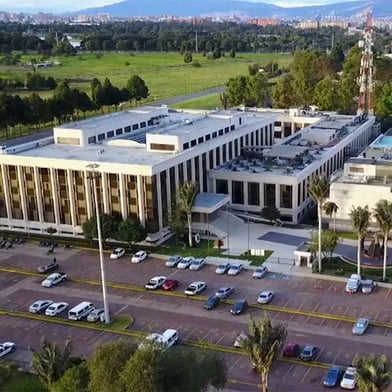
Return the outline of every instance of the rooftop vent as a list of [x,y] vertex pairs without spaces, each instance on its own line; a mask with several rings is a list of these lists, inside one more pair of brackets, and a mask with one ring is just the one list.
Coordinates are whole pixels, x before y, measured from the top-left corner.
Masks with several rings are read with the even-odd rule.
[[186,125],[190,125],[193,124],[193,120],[189,119],[185,119],[185,123]]

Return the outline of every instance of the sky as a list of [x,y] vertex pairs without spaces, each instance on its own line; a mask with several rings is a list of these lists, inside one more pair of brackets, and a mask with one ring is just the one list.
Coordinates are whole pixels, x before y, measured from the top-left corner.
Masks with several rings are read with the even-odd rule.
[[[120,0],[55,0],[44,1],[42,0],[16,0],[12,1],[8,0],[0,0],[0,11],[33,12],[39,11],[52,12],[59,12],[76,11],[82,9],[93,7],[98,7],[122,1]],[[295,6],[315,5],[337,3],[342,2],[347,0],[270,0],[248,0],[248,1],[269,3],[284,7]],[[193,0],[185,0],[188,1],[195,1]],[[354,0],[348,0],[349,1],[356,1]]]

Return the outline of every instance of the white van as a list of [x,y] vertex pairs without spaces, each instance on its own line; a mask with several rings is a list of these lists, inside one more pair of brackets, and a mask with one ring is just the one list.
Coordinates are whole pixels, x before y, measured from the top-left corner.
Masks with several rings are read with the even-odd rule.
[[82,302],[78,305],[68,311],[68,317],[70,320],[74,320],[78,321],[82,319],[83,317],[87,317],[89,313],[93,311],[95,308],[94,304],[90,302],[86,301]]
[[161,334],[153,333],[147,336],[143,342],[139,344],[139,349],[144,349],[150,346],[151,344],[156,347],[162,349],[166,349],[171,347],[177,343],[179,339],[179,335],[177,331],[173,329],[168,329]]
[[172,329],[168,329],[162,333],[162,342],[164,346],[168,348],[171,347],[177,343],[179,339],[179,335],[177,330]]

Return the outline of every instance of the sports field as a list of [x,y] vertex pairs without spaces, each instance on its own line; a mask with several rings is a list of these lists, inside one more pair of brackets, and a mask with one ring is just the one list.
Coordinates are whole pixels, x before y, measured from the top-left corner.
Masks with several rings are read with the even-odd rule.
[[[57,57],[49,59],[60,63],[61,65],[48,68],[41,68],[36,71],[45,76],[52,76],[57,80],[69,80],[71,86],[76,87],[90,94],[90,82],[95,77],[102,81],[107,76],[113,84],[119,87],[124,87],[129,77],[133,74],[137,74],[144,79],[150,90],[150,100],[153,101],[182,95],[224,85],[230,77],[248,74],[248,65],[254,62],[265,63],[269,61],[276,61],[282,66],[287,66],[291,60],[291,55],[278,53],[264,54],[237,54],[236,58],[224,57],[211,61],[201,54],[193,54],[193,60],[199,63],[199,67],[189,64],[184,64],[182,55],[178,53],[104,53],[100,55],[88,53],[69,57]],[[31,67],[11,66],[0,66],[0,78],[20,77],[24,80],[26,72],[32,72]],[[22,56],[22,61],[28,63],[32,57],[39,60],[39,56]],[[43,97],[49,97],[51,92],[37,92]],[[32,93],[22,91],[16,92],[21,95]]]

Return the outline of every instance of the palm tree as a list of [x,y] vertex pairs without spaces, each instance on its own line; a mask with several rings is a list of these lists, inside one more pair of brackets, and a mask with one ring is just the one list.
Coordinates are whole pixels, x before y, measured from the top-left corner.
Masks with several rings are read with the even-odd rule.
[[327,216],[328,215],[331,219],[333,215],[333,231],[336,231],[336,214],[339,207],[338,206],[336,203],[329,201],[330,202],[326,202],[323,207],[323,210]]
[[318,272],[322,272],[322,246],[321,242],[322,222],[322,213],[323,205],[328,193],[329,189],[329,185],[327,180],[324,175],[320,175],[313,178],[310,183],[308,191],[310,195],[314,201],[317,205],[318,215]]
[[353,206],[349,215],[352,221],[352,225],[354,230],[357,234],[358,241],[357,256],[357,274],[361,274],[361,261],[362,241],[366,234],[366,232],[370,222],[371,214],[367,205],[363,207],[360,206],[356,207]]
[[191,248],[193,244],[192,237],[192,209],[195,202],[196,196],[198,192],[196,183],[191,182],[186,182],[180,186],[178,194],[178,202],[180,210],[187,216],[188,236],[189,245]]
[[287,334],[287,329],[282,323],[276,323],[273,327],[267,313],[266,312],[261,320],[257,321],[250,317],[249,326],[249,333],[245,339],[243,348],[252,361],[255,370],[261,377],[261,386],[263,392],[268,392],[269,374],[275,360],[281,349]]
[[383,233],[384,238],[384,242],[383,267],[383,280],[386,281],[386,271],[388,252],[388,237],[389,233],[392,229],[392,203],[384,199],[377,202],[376,206],[373,212],[373,214],[377,222],[379,227]]
[[69,366],[72,360],[71,353],[71,342],[67,340],[63,352],[58,346],[43,339],[41,342],[41,351],[37,351],[30,347],[29,348],[32,353],[32,369],[46,388],[49,389],[54,382],[60,379]]
[[360,392],[379,392],[386,391],[392,379],[391,364],[390,360],[384,355],[378,357],[371,353],[370,355],[356,358],[354,362],[357,369],[357,381]]

